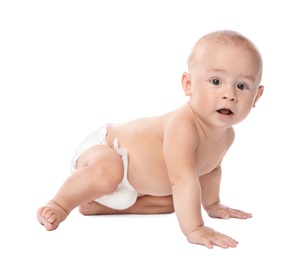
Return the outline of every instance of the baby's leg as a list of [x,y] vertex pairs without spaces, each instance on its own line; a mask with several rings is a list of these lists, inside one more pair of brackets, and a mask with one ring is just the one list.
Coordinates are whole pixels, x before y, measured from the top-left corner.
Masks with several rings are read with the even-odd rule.
[[109,208],[98,203],[94,201],[88,202],[80,205],[79,210],[81,214],[86,215],[94,215],[117,214],[163,214],[170,213],[174,212],[173,200],[171,196],[158,197],[145,195],[137,198],[137,200],[135,204],[129,208],[124,210],[117,210]]
[[90,148],[81,155],[77,162],[77,169],[73,174],[69,176],[51,201],[43,207],[38,210],[37,217],[39,222],[44,225],[47,230],[54,230],[64,220],[73,209],[82,204],[113,192],[122,180],[123,176],[123,163],[121,158],[114,149],[103,145],[97,145]]

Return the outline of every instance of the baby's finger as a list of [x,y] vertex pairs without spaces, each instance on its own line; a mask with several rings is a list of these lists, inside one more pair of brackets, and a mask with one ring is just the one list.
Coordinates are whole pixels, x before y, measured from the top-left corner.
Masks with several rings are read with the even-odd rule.
[[227,212],[228,213],[230,217],[235,218],[244,219],[253,217],[252,216],[252,214],[251,213],[247,213],[239,210],[233,209],[228,209]]
[[212,249],[214,245],[215,244],[211,243],[210,239],[203,239],[205,240],[201,241],[200,245],[201,244],[205,246],[210,249]]
[[222,247],[220,248],[225,248],[232,247],[232,248],[237,246],[238,242],[230,237],[226,236],[227,235],[220,234],[220,236],[217,241],[216,245]]

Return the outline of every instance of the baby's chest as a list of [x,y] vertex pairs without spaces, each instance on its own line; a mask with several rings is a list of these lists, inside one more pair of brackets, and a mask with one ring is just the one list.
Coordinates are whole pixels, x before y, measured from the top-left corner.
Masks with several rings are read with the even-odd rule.
[[210,172],[214,169],[219,166],[226,151],[225,152],[225,149],[218,148],[220,149],[205,149],[197,151],[196,156],[196,165],[197,171],[199,175],[205,174]]

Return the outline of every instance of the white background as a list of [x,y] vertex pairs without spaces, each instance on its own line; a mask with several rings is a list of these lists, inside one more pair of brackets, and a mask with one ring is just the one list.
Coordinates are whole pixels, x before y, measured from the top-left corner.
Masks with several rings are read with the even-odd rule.
[[[301,19],[297,1],[208,1],[163,1],[126,1],[0,1],[0,161],[1,165],[0,186],[1,253],[8,259],[160,259],[281,259],[285,258],[300,259],[301,255],[298,248],[300,243],[300,131],[300,29]],[[218,248],[210,250],[202,246],[189,244],[181,233],[175,214],[156,216],[109,216],[83,217],[76,209],[56,231],[48,232],[36,221],[36,210],[50,199],[68,175],[70,160],[77,146],[86,135],[104,122],[118,122],[139,117],[159,115],[177,107],[187,100],[182,91],[180,81],[182,72],[186,70],[186,58],[197,39],[209,32],[221,29],[230,29],[239,31],[251,39],[261,51],[264,61],[264,95],[250,115],[242,124],[236,126],[236,141],[225,159],[221,195],[224,204],[253,213],[253,218],[248,220],[212,220],[204,213],[205,224],[240,241],[237,248],[225,250]]]

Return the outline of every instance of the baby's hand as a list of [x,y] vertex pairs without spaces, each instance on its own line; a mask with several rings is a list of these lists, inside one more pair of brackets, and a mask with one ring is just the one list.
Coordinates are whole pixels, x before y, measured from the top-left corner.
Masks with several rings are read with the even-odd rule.
[[192,243],[193,244],[201,244],[211,249],[214,246],[218,246],[222,248],[237,247],[235,246],[239,243],[237,241],[225,235],[215,231],[209,227],[203,226],[188,234],[187,237],[188,242]]
[[245,219],[253,217],[251,213],[247,213],[240,210],[230,208],[219,203],[215,203],[217,204],[212,204],[212,205],[208,207],[207,212],[210,217],[226,219],[233,218]]

